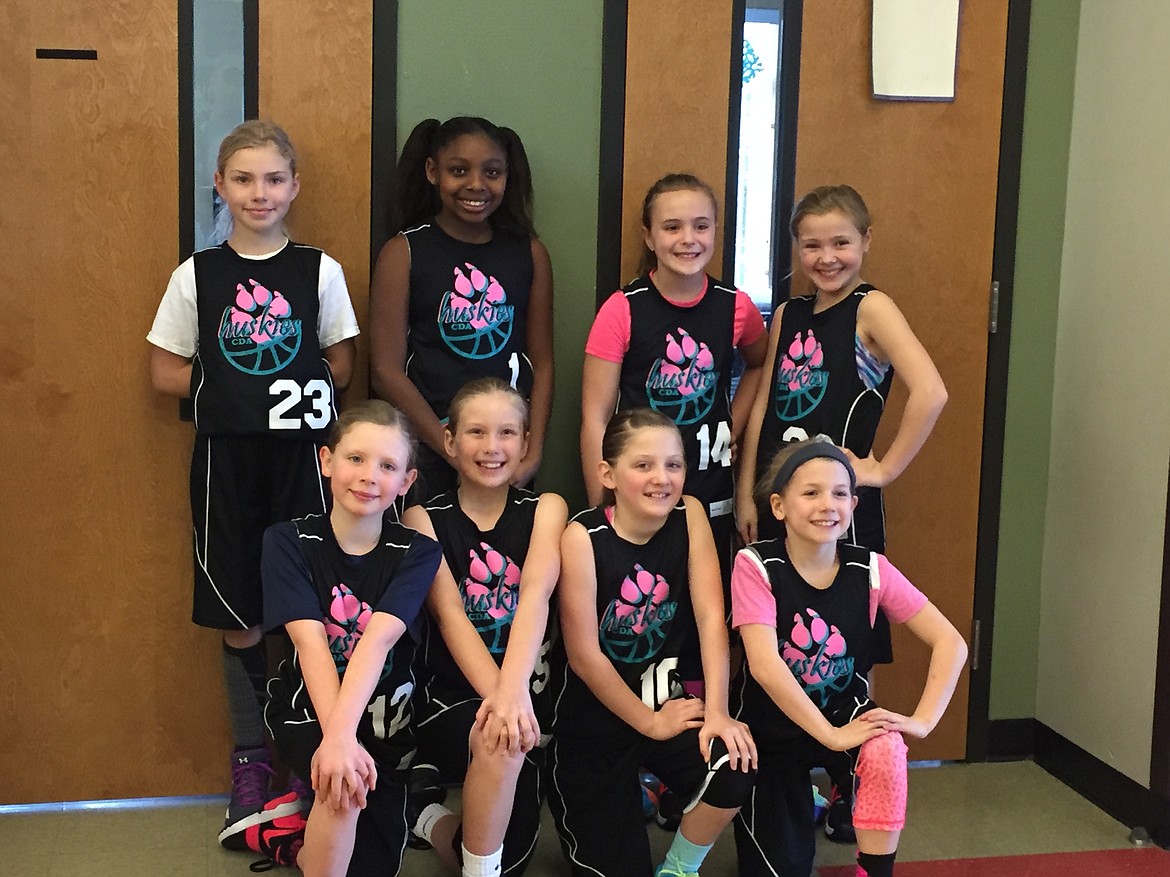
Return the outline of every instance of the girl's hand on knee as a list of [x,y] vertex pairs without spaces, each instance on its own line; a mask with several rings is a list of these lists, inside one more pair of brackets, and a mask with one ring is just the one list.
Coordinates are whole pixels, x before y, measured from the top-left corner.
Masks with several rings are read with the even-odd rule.
[[658,740],[669,740],[686,730],[703,727],[704,703],[696,698],[669,699],[653,716],[645,736]]
[[897,731],[906,736],[917,738],[924,738],[933,730],[933,726],[923,719],[913,716],[907,716],[883,709],[875,709],[864,714],[860,719],[882,724],[880,725],[890,731]]
[[846,725],[838,728],[834,728],[828,739],[822,742],[830,749],[837,751],[845,751],[858,747],[863,743],[872,738],[886,733],[886,728],[878,717],[872,719],[869,717],[880,710],[874,710],[855,719]]
[[746,773],[758,766],[758,753],[749,728],[746,724],[734,720],[726,715],[709,718],[705,721],[699,735],[700,749],[705,759],[709,764],[711,753],[711,742],[716,738],[721,739],[728,750],[730,768],[734,770],[741,770]]
[[501,687],[484,699],[476,715],[476,724],[482,731],[487,752],[491,754],[501,750],[510,755],[528,752],[538,744],[540,739],[540,729],[531,702],[531,698],[527,687],[517,693],[509,693]]
[[359,808],[366,805],[366,791],[375,789],[377,780],[377,767],[372,757],[355,738],[333,739],[327,735],[313,756],[311,768],[311,779],[313,788],[326,804],[336,810],[343,809],[347,800],[352,800]]

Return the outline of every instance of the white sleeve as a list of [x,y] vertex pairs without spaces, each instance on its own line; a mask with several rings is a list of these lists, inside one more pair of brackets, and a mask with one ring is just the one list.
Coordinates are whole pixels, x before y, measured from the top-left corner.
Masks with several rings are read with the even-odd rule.
[[172,274],[147,339],[151,344],[180,356],[189,358],[194,356],[198,348],[198,318],[194,264],[193,258],[187,258]]
[[319,291],[318,338],[320,347],[324,349],[359,334],[359,328],[341,266],[336,260],[322,252],[320,263],[319,282]]

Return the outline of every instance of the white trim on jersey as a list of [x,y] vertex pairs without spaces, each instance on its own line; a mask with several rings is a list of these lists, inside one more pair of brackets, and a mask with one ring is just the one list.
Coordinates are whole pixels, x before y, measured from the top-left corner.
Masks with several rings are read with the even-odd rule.
[[250,628],[239,616],[225,598],[213,578],[208,567],[209,551],[208,544],[209,534],[210,478],[212,454],[211,440],[207,439],[207,452],[206,456],[207,466],[204,489],[205,502],[203,522],[203,540],[202,553],[199,549],[198,527],[193,525],[195,536],[195,559],[215,594],[223,606],[242,628],[246,630]]

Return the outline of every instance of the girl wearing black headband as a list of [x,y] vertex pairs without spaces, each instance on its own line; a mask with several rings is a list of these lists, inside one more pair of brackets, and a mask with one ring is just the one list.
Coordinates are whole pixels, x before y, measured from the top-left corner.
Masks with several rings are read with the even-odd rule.
[[[856,477],[846,452],[826,440],[810,440],[787,446],[775,457],[756,493],[785,528],[787,536],[755,543],[737,554],[732,577],[732,618],[741,635],[749,667],[742,682],[740,719],[750,724],[761,755],[756,790],[735,821],[740,877],[808,877],[816,848],[813,804],[808,785],[809,768],[824,761],[829,751],[849,754],[854,788],[853,821],[857,836],[859,876],[890,877],[906,810],[906,737],[924,737],[937,725],[951,697],[966,658],[966,644],[952,624],[883,555],[840,541],[850,525],[856,501]],[[917,709],[909,716],[882,709],[869,699],[867,674],[873,661],[875,617],[879,606],[892,622],[903,623],[932,650],[929,672]]]

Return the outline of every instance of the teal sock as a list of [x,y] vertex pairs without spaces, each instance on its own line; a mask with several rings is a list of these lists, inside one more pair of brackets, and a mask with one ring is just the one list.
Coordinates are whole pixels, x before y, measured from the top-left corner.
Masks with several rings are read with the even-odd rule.
[[662,869],[668,873],[676,872],[681,875],[696,873],[713,845],[700,846],[691,842],[684,837],[680,828],[675,836],[663,862]]

